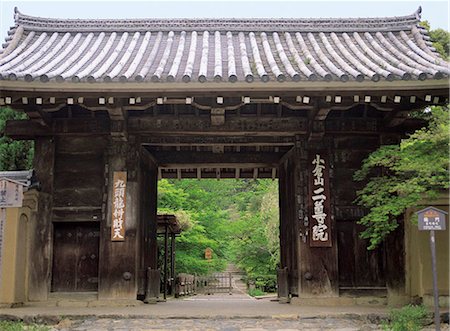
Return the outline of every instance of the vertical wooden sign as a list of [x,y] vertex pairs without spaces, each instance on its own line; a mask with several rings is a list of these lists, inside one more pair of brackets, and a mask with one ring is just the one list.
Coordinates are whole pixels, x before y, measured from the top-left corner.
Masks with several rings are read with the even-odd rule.
[[126,190],[127,172],[114,172],[113,177],[112,207],[112,216],[111,237],[111,241],[125,241],[126,212]]
[[330,201],[329,176],[329,162],[324,151],[317,151],[316,153],[312,153],[309,158],[309,204],[309,214],[311,230],[310,231],[310,247],[332,247],[331,234]]

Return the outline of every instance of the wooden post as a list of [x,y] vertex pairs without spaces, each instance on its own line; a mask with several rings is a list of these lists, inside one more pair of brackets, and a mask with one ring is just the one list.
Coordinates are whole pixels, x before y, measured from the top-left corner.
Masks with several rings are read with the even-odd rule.
[[163,297],[165,301],[167,297],[167,291],[168,271],[168,242],[169,238],[168,229],[168,224],[165,224],[164,243],[164,269],[164,273],[163,282],[164,280],[163,287]]
[[331,207],[332,193],[329,189],[331,164],[328,149],[318,145],[314,149],[312,143],[308,143],[309,148],[307,152],[301,145],[296,148],[296,170],[295,187],[296,191],[299,228],[299,233],[302,237],[299,243],[299,297],[338,297],[338,264],[336,230],[334,222],[334,211]]
[[[141,201],[141,227],[142,231],[140,241],[141,245],[140,258],[140,265],[141,275],[147,276],[149,269],[155,271],[158,267],[157,225],[157,194],[158,168],[148,151],[142,146],[140,151],[141,159],[140,163],[141,173],[140,183]],[[156,301],[159,295],[160,277],[152,276],[141,279],[142,287],[147,289],[145,295],[147,301]],[[147,290],[152,289],[150,294]],[[154,284],[150,284],[147,282],[154,282]],[[155,291],[157,287],[158,293]]]
[[295,170],[294,149],[289,152],[288,157],[279,165],[279,195],[280,217],[280,255],[281,269],[286,268],[286,283],[288,294],[298,295],[299,288],[298,271],[299,264],[298,260],[299,246],[299,241],[302,238],[298,235],[297,202],[295,191]]
[[278,282],[277,293],[279,303],[289,303],[289,298],[288,277],[288,271],[286,267],[285,268],[281,268],[277,269],[277,284]]
[[175,253],[176,235],[173,233],[172,232],[171,239],[171,254],[170,252],[171,260],[171,269],[170,267],[171,273],[171,289],[170,293],[172,296],[174,292],[175,280],[176,275],[175,270]]
[[29,284],[28,300],[33,301],[46,301],[50,290],[52,239],[52,216],[54,177],[55,143],[54,138],[39,138],[35,140],[35,157],[33,163],[35,174],[41,188],[40,192],[36,192],[37,200],[37,212],[33,213],[30,223],[29,233],[32,234],[30,238],[29,255],[29,276],[28,280]]
[[[108,190],[107,209],[106,216],[101,225],[99,279],[99,299],[119,299],[136,300],[137,294],[137,277],[138,271],[137,267],[138,249],[138,243],[139,239],[137,235],[140,225],[139,221],[140,213],[139,185],[137,175],[139,163],[139,154],[125,142],[111,141],[107,155],[109,172],[108,177]],[[127,184],[125,198],[127,202],[126,215],[126,229],[124,241],[111,241],[111,233],[113,206],[114,199],[113,195],[113,176],[115,171],[125,171],[127,174]]]

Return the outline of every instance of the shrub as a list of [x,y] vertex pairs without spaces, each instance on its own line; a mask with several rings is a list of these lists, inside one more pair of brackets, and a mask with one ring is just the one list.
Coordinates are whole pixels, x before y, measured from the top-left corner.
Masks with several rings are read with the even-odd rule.
[[0,321],[0,330],[5,331],[46,331],[50,330],[49,327],[35,324],[27,325],[26,326],[23,322],[5,321]]
[[260,296],[266,294],[266,293],[258,288],[254,288],[256,289],[249,289],[248,294],[253,297],[258,296]]
[[384,330],[399,331],[418,331],[422,329],[425,323],[428,314],[426,308],[422,305],[408,305],[400,309],[395,309],[390,311],[389,317],[390,323],[382,325]]

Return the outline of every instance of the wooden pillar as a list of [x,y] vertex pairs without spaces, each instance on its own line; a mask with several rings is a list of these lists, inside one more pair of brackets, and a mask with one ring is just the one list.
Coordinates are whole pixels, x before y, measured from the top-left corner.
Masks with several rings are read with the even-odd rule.
[[54,177],[55,144],[53,138],[37,138],[35,141],[35,156],[33,166],[35,172],[35,176],[40,185],[40,191],[35,191],[37,205],[31,209],[35,211],[31,215],[29,226],[30,239],[29,248],[29,257],[28,296],[28,300],[33,301],[46,301],[50,290],[51,268],[52,236],[52,200]]
[[141,147],[141,158],[140,162],[141,172],[140,182],[141,202],[141,226],[142,232],[140,235],[141,252],[140,259],[140,269],[139,294],[146,295],[147,299],[156,301],[156,297],[150,299],[146,289],[158,289],[158,292],[154,291],[154,295],[158,296],[159,290],[159,282],[150,286],[147,283],[150,278],[157,281],[160,277],[148,277],[148,268],[155,271],[158,266],[157,226],[157,185],[158,179],[157,170],[157,166],[153,159],[145,148]]
[[[115,299],[135,300],[137,296],[138,272],[139,240],[138,235],[140,228],[140,188],[138,180],[139,178],[139,150],[131,138],[129,142],[111,140],[109,145],[107,157],[108,177],[108,187],[106,213],[106,218],[102,220],[100,232],[100,244],[99,289],[98,295],[100,300]],[[113,206],[113,174],[118,171],[125,171],[127,174],[126,191],[125,234],[123,241],[112,241],[111,233]]]
[[338,263],[336,230],[332,200],[331,177],[333,166],[329,149],[324,143],[315,143],[298,140],[296,147],[294,157],[296,165],[295,170],[295,190],[298,225],[298,236],[300,237],[298,251],[299,275],[299,297],[333,297],[338,296]]
[[164,270],[163,285],[163,291],[164,299],[168,298],[167,297],[167,292],[168,272],[168,263],[169,247],[168,249],[169,233],[168,224],[165,224],[164,241],[164,261],[163,266]]
[[176,240],[176,236],[173,232],[171,235],[171,243],[170,254],[171,260],[170,258],[171,263],[170,272],[171,283],[170,292],[171,295],[174,295],[175,279],[176,276],[175,271],[175,256]]
[[[284,270],[283,272],[284,278],[280,278],[280,281],[285,280],[288,284],[280,284],[278,286],[287,287],[286,294],[298,295],[298,250],[299,240],[297,222],[295,187],[295,161],[293,155],[295,153],[294,149],[289,152],[287,157],[283,160],[279,166],[279,196],[280,218],[280,270]],[[287,297],[282,300],[289,300]]]

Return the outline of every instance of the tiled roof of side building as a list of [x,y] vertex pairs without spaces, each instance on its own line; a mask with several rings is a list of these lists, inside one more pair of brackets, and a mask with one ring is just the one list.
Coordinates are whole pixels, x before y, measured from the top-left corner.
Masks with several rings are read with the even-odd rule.
[[15,12],[15,26],[11,28],[0,56],[0,79],[6,80],[91,82],[140,82],[144,83],[210,81],[228,83],[239,81],[253,82],[314,80],[333,81],[376,81],[441,79],[450,75],[449,65],[436,52],[425,29],[419,26],[420,8],[414,14],[402,17],[339,19],[132,19],[110,20],[55,19],[34,17]]

